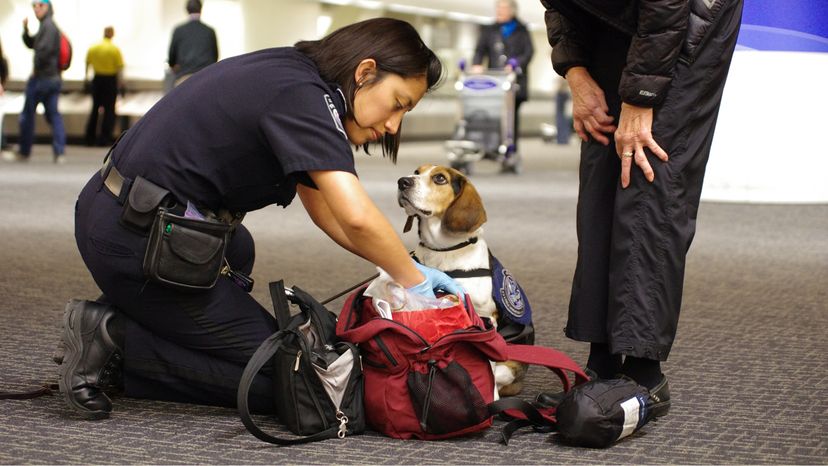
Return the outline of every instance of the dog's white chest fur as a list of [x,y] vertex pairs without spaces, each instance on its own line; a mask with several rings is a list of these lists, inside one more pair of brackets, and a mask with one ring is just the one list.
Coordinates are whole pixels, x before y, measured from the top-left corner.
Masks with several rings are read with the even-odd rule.
[[[434,251],[419,244],[415,250],[415,254],[424,265],[443,271],[489,269],[489,254],[486,242],[479,235],[477,242],[453,251]],[[469,295],[478,315],[495,319],[496,307],[492,297],[492,280],[490,275],[468,278],[454,278]]]

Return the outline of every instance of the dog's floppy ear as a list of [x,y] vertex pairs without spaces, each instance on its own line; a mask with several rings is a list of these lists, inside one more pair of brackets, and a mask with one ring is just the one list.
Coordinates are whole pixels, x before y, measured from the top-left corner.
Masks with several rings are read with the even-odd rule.
[[486,222],[487,218],[485,210],[480,196],[472,184],[468,182],[467,178],[457,170],[451,169],[452,184],[455,188],[456,194],[453,201],[446,210],[442,219],[442,224],[445,229],[450,232],[462,233],[475,231]]

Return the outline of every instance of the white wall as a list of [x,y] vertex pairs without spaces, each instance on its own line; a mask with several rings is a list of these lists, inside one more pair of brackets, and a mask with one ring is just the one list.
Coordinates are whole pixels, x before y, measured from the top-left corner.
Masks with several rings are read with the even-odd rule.
[[[121,48],[125,62],[125,76],[129,79],[162,80],[166,67],[167,53],[172,30],[176,24],[188,20],[184,0],[52,0],[55,12],[54,20],[72,41],[74,55],[72,65],[64,74],[64,79],[83,80],[85,56],[88,47],[101,39],[104,26],[112,25],[115,29],[114,42]],[[205,0],[201,20],[216,29],[219,43],[220,59],[261,48],[291,44],[301,38],[316,39],[316,19],[320,7],[318,3],[301,0]],[[39,23],[34,16],[29,0],[0,1],[0,35],[4,52],[10,63],[10,80],[25,80],[30,75],[32,64],[32,51],[21,42],[22,18],[29,17],[30,33],[35,34]]]
[[828,105],[828,88],[825,81],[828,76],[828,53],[792,52],[737,50],[733,58],[722,102],[710,158],[707,168],[702,197],[707,200],[789,203],[811,202],[828,203],[828,149],[823,142],[826,134],[826,109]]

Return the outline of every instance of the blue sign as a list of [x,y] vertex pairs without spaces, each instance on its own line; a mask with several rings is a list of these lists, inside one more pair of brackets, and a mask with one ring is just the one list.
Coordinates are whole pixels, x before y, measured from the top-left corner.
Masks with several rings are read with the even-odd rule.
[[495,80],[485,77],[478,76],[472,77],[466,79],[463,84],[467,88],[475,90],[483,90],[495,88],[497,86],[497,82]]
[[769,51],[828,52],[828,1],[822,0],[745,0],[742,21],[737,45],[738,49],[747,49]]

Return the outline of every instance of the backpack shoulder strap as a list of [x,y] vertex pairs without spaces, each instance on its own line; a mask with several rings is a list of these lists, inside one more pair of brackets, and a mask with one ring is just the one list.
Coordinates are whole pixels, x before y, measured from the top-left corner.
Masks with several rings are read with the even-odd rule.
[[338,437],[340,429],[338,425],[309,436],[288,439],[273,436],[261,430],[252,418],[249,409],[249,393],[254,378],[265,364],[269,362],[279,349],[286,337],[295,332],[282,330],[276,333],[264,341],[251,358],[243,372],[237,393],[237,408],[242,421],[249,432],[260,440],[277,445],[292,445],[301,444]]
[[565,354],[561,352],[548,347],[533,345],[526,345],[508,344],[507,349],[508,359],[519,362],[547,367],[557,374],[563,385],[564,391],[569,391],[573,385],[566,373],[566,371],[572,372],[575,376],[575,385],[588,381],[589,377],[585,374],[581,367]]
[[539,408],[528,402],[515,397],[502,398],[489,404],[487,408],[490,416],[503,414],[511,420],[505,425],[501,431],[501,439],[505,445],[507,445],[513,433],[523,427],[527,427],[531,426],[535,431],[544,433],[553,431],[556,426],[556,419],[554,415],[554,408]]

